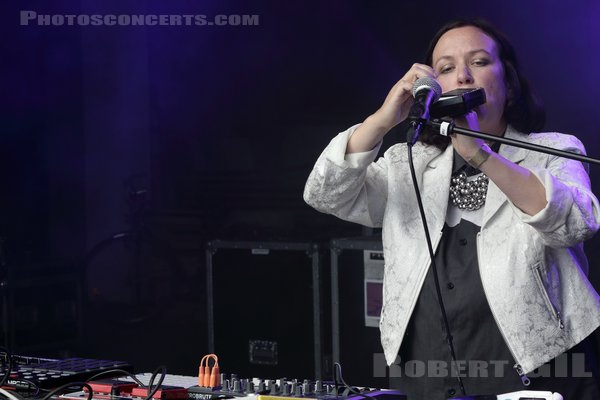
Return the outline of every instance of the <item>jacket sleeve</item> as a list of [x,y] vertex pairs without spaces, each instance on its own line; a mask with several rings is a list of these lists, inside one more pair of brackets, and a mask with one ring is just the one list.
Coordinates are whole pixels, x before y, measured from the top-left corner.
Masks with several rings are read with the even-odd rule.
[[372,227],[381,227],[387,198],[387,168],[385,159],[381,158],[378,162],[374,162],[379,150],[381,143],[369,152],[346,154],[346,149],[348,141],[358,125],[356,125],[334,137],[317,160],[305,186],[304,197],[306,203],[321,212],[331,214],[348,221]]
[[[509,202],[521,220],[534,228],[540,233],[545,244],[551,247],[571,247],[588,239],[594,235],[600,227],[600,212],[598,200],[591,190],[589,177],[586,169],[581,162],[561,157],[549,155],[545,157],[546,164],[529,168],[538,178],[545,188],[547,203],[546,207],[533,216],[527,215]],[[549,143],[540,143],[548,146],[581,154],[585,154],[584,146],[576,137],[569,135],[551,134]]]

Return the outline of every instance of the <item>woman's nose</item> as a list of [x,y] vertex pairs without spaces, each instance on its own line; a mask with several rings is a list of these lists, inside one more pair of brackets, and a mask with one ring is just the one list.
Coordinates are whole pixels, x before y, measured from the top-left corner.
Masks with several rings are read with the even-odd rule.
[[459,85],[460,84],[472,84],[473,82],[473,78],[470,71],[468,67],[464,67],[464,68],[459,69],[458,77],[457,77]]

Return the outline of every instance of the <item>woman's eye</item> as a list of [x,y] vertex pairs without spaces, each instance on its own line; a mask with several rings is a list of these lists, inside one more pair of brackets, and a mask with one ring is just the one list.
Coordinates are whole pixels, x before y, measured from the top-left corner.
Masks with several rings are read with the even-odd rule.
[[453,67],[451,66],[445,66],[441,68],[439,72],[441,74],[447,73],[451,71]]
[[489,61],[485,59],[477,59],[472,62],[473,65],[480,66],[484,66],[489,64]]

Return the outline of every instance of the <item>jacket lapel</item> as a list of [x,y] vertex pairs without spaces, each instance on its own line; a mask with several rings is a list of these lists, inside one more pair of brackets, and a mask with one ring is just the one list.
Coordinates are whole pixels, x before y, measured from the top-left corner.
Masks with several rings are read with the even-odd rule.
[[449,146],[441,153],[440,153],[424,166],[423,174],[417,176],[423,176],[423,182],[420,187],[426,213],[428,217],[428,224],[430,229],[441,229],[445,220],[449,198],[449,186],[453,162],[453,147]]
[[[486,201],[484,207],[484,211],[482,225],[483,226],[488,222],[507,200],[506,195],[490,180],[486,197]],[[510,161],[519,164],[525,157],[528,150],[517,147],[502,144],[499,151],[499,154]],[[528,136],[514,130],[511,126],[508,126],[506,130],[505,137],[518,140],[524,140]]]

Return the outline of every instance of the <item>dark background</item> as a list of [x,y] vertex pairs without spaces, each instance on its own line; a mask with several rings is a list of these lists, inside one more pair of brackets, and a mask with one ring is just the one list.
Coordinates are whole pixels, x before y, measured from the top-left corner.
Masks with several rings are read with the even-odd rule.
[[[264,1],[61,0],[4,2],[2,8],[0,64],[2,80],[0,151],[0,230],[7,267],[16,275],[44,277],[65,266],[81,271],[83,258],[98,242],[128,225],[125,180],[133,176],[137,185],[149,190],[147,222],[156,234],[170,242],[181,261],[185,292],[167,320],[145,326],[114,329],[92,317],[81,347],[46,347],[45,351],[109,358],[124,358],[145,369],[165,361],[176,372],[194,374],[199,356],[206,352],[203,248],[207,240],[218,238],[258,240],[279,239],[323,240],[361,234],[361,228],[312,211],[302,200],[303,185],[315,159],[333,135],[362,120],[378,108],[390,88],[414,62],[420,62],[429,39],[444,22],[457,17],[483,16],[511,36],[526,75],[547,107],[547,129],[576,134],[586,145],[589,156],[599,156],[597,90],[600,86],[600,3],[593,0],[570,2],[541,0],[492,2],[476,1],[346,1],[310,2]],[[95,27],[19,25],[19,10],[31,10],[43,14],[258,14],[259,26],[163,26]],[[598,237],[587,244],[593,282],[598,286]],[[591,166],[592,182],[600,182],[600,168]],[[103,280],[119,274],[107,268]],[[389,146],[397,139],[391,135],[385,142]]]

